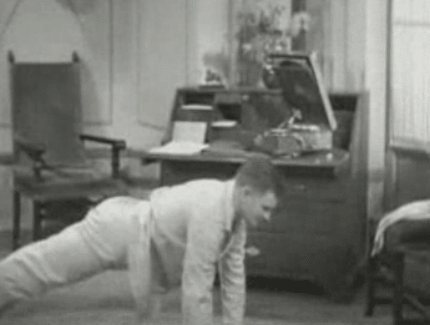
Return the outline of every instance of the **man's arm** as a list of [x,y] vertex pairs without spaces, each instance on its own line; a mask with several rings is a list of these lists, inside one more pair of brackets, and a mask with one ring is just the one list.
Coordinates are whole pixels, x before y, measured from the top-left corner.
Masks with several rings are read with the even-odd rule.
[[246,227],[244,222],[241,222],[236,234],[233,236],[231,245],[225,253],[220,262],[220,270],[221,290],[222,300],[223,322],[224,325],[239,325],[243,324],[246,290],[245,268],[244,264],[246,235]]
[[219,252],[220,230],[215,227],[211,227],[210,221],[199,217],[199,220],[192,220],[187,231],[187,242],[182,279],[182,307],[183,325],[202,325],[213,324],[212,292],[216,268],[216,263]]

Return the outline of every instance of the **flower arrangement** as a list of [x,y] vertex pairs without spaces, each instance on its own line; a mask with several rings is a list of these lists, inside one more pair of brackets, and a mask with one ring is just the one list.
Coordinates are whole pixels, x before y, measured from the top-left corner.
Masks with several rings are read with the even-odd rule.
[[242,85],[254,85],[260,78],[262,69],[265,63],[265,60],[268,53],[285,53],[290,51],[291,47],[291,40],[296,37],[304,30],[308,29],[310,18],[306,12],[297,12],[291,18],[284,5],[274,4],[267,1],[256,0],[248,2],[238,14],[237,19],[238,26],[236,35],[238,43],[238,57],[239,83]]

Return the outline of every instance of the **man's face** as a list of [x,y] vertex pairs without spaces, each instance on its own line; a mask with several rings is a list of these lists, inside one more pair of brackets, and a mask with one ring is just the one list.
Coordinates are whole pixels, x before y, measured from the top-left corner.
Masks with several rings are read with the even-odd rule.
[[262,193],[253,189],[248,187],[241,188],[240,213],[244,218],[250,227],[256,227],[261,223],[270,221],[271,216],[278,203],[275,193],[273,191],[269,191]]

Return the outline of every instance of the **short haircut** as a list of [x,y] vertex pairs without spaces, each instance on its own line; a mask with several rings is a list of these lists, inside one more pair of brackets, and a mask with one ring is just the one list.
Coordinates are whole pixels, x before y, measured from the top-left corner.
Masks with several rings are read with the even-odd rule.
[[278,198],[281,196],[282,190],[282,181],[280,176],[272,162],[269,156],[261,154],[257,154],[247,159],[239,168],[235,176],[236,181],[239,186],[248,186],[262,193],[269,191],[273,191]]

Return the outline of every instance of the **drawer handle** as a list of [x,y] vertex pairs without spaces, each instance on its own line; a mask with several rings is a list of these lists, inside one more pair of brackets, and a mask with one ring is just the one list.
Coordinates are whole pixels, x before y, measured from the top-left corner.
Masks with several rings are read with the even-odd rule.
[[307,187],[303,184],[298,184],[300,185],[296,185],[293,187],[295,190],[302,191],[306,191],[307,189]]
[[251,257],[255,257],[261,254],[261,252],[257,247],[253,246],[248,246],[250,247],[246,247],[245,251],[246,255],[250,256]]

